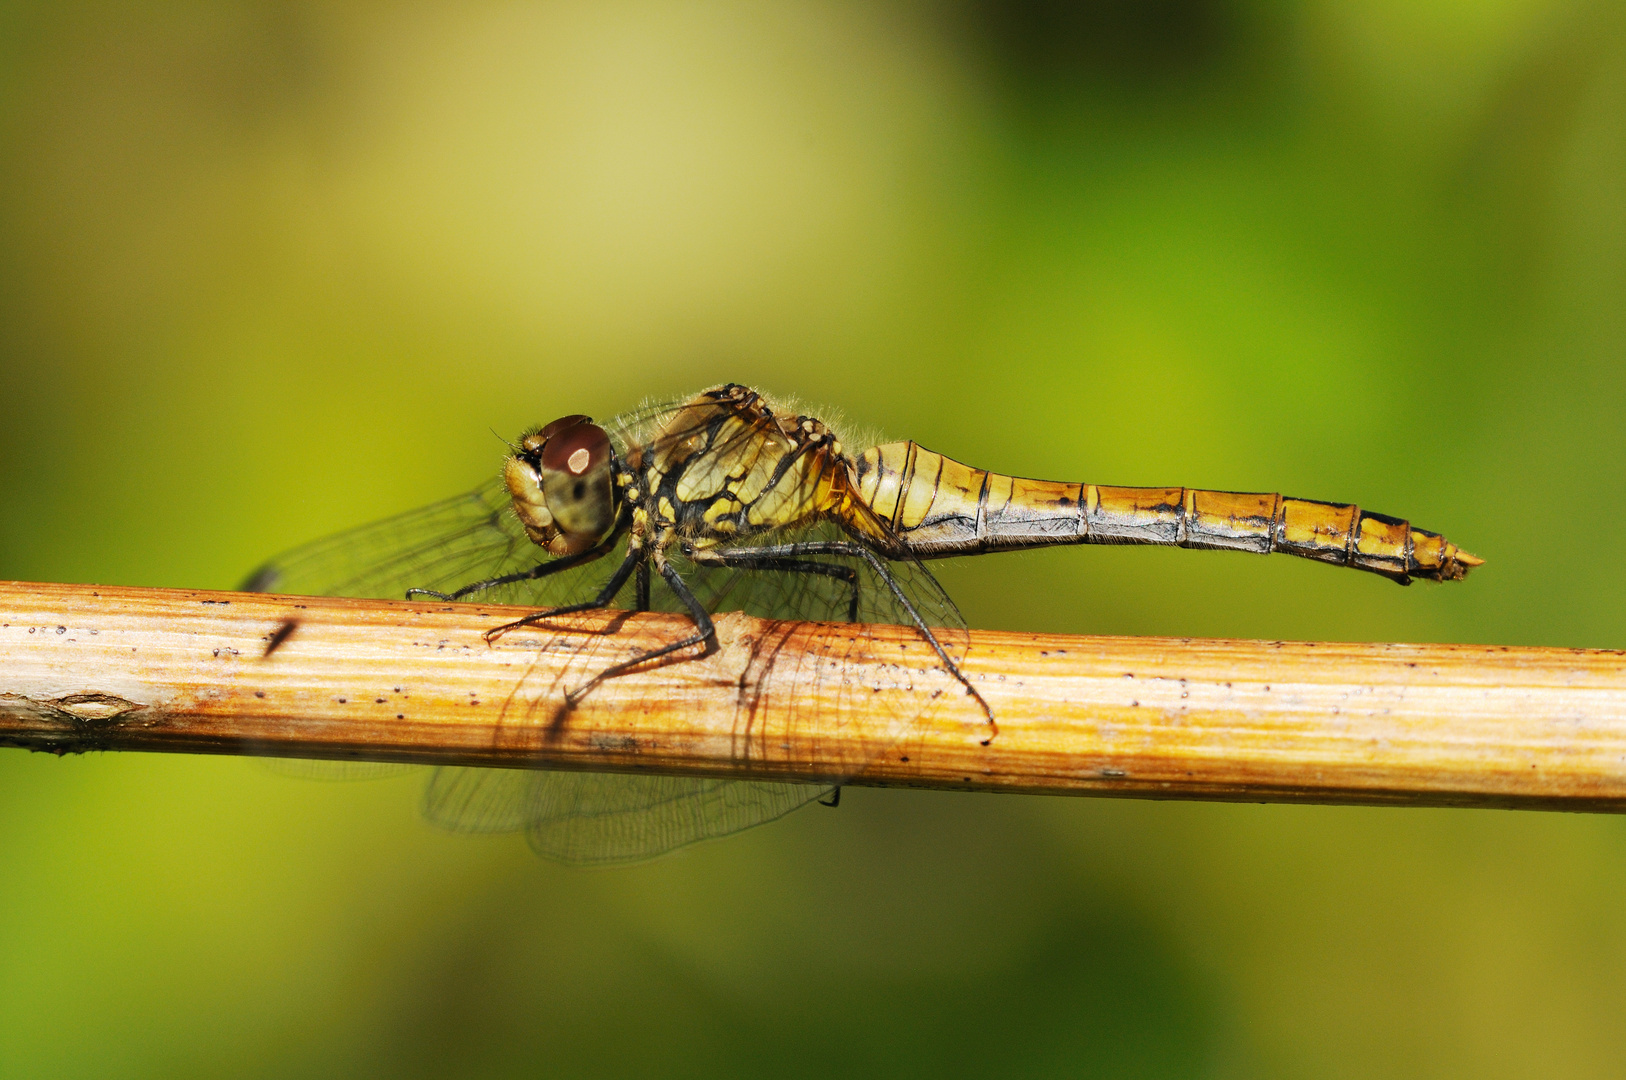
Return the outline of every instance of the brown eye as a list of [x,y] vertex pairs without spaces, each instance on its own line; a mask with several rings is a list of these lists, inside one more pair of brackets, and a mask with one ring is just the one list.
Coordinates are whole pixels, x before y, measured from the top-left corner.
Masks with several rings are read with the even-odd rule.
[[542,428],[531,438],[535,439],[538,445],[544,444],[548,439],[566,429],[585,423],[591,424],[591,418],[583,414],[575,414],[554,420]]
[[609,459],[610,443],[607,433],[584,416],[575,416],[556,421],[539,433],[547,437],[541,456],[542,470],[560,472],[572,477],[581,477],[604,464]]
[[534,437],[542,442],[535,472],[555,531],[550,535],[545,533],[547,550],[557,557],[583,552],[609,534],[615,526],[618,504],[611,474],[612,447],[608,434],[584,416],[571,416],[552,423]]

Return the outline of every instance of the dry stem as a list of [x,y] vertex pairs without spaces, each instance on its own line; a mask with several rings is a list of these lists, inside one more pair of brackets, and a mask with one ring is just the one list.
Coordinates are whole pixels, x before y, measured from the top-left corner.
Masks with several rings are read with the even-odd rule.
[[597,669],[669,639],[688,625],[681,617],[608,612],[486,643],[482,632],[523,612],[510,608],[192,591],[0,583],[0,744],[47,751],[146,750],[682,773],[808,781],[859,776],[850,782],[963,789],[1156,797],[1616,810],[1626,808],[1626,655],[1616,651],[1452,645],[1346,644],[1094,637],[972,632],[964,670],[996,711],[1000,731],[990,742],[982,715],[907,628],[764,622],[736,614],[720,618],[717,653],[608,680],[568,711],[562,694]]

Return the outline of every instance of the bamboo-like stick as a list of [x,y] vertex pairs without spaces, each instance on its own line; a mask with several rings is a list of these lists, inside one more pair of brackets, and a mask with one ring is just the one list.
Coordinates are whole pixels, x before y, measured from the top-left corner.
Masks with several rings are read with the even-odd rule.
[[718,652],[606,680],[568,710],[562,695],[598,669],[688,630],[680,616],[606,612],[512,632],[489,645],[482,634],[525,609],[176,590],[0,583],[0,745],[56,752],[144,750],[655,772],[962,789],[1179,798],[1626,810],[1626,654],[1617,651],[1454,645],[1343,644],[971,633],[963,669],[997,714],[998,734],[910,628],[766,622],[735,614],[720,617]]

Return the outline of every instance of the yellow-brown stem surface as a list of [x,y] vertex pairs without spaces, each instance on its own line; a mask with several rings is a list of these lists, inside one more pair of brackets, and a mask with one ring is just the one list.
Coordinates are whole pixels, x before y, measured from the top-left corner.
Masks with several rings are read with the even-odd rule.
[[[867,733],[883,729],[850,694],[840,713],[808,707],[798,672],[811,662],[890,663],[919,642],[908,628],[764,622],[736,614],[719,618],[720,650],[701,660],[668,664],[606,681],[568,713],[552,705],[566,657],[518,631],[488,646],[482,632],[524,612],[513,608],[72,585],[0,583],[0,745],[49,751],[152,750],[723,775],[764,779],[828,779],[848,760],[871,762],[855,783],[1004,791],[1188,798],[1626,810],[1626,654],[1615,651],[1472,645],[1341,644],[973,633],[964,669],[999,717],[995,739],[962,694],[939,693],[906,739],[863,746]],[[610,612],[573,618],[566,626],[611,660],[671,639],[689,625],[678,616]]]

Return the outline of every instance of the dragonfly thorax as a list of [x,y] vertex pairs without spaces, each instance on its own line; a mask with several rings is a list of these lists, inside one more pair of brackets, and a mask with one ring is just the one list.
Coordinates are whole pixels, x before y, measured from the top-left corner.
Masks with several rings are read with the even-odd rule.
[[633,535],[656,549],[676,543],[691,551],[736,546],[752,537],[774,532],[787,533],[827,517],[840,517],[842,485],[851,467],[833,434],[815,418],[775,409],[749,388],[731,384],[700,395],[668,420],[658,435],[628,452],[627,463],[638,478],[624,493],[633,506],[630,524]]
[[584,415],[572,415],[553,422],[523,438],[517,452],[506,460],[503,475],[517,516],[530,539],[556,557],[579,554],[592,548],[608,535],[616,524],[620,501],[613,480],[613,452],[608,434]]

